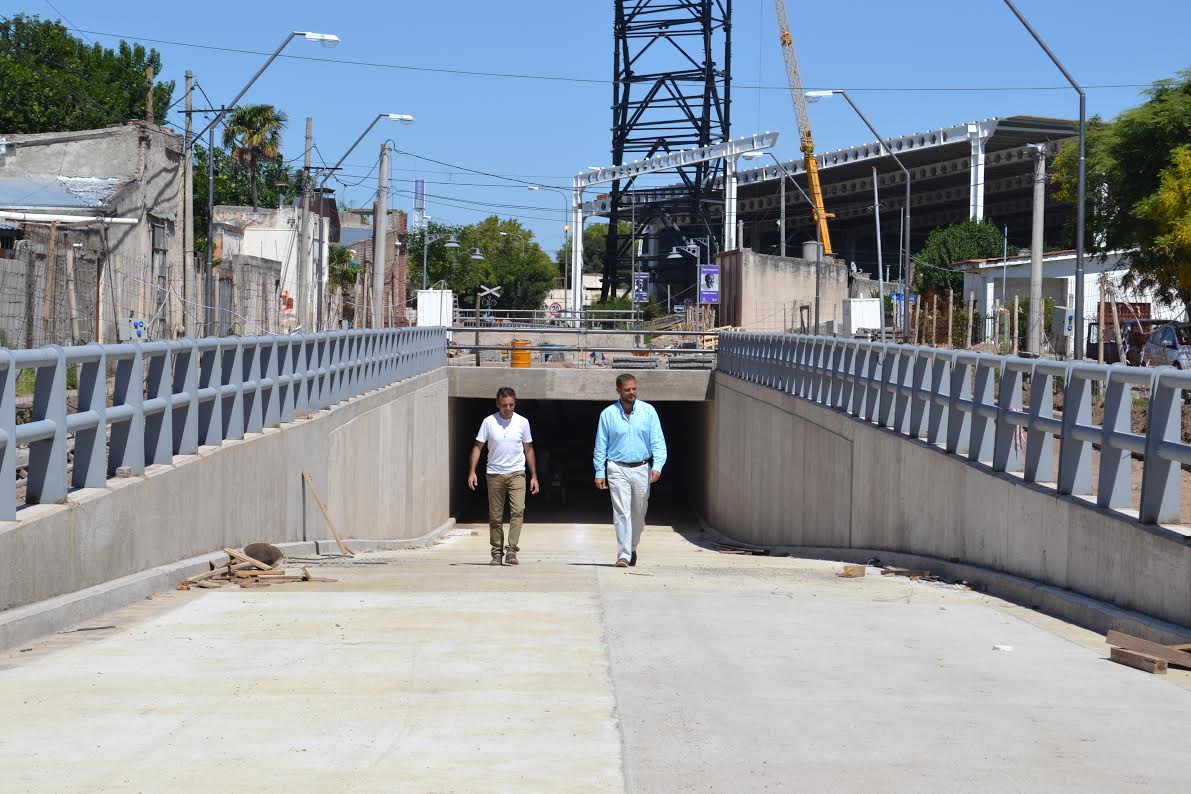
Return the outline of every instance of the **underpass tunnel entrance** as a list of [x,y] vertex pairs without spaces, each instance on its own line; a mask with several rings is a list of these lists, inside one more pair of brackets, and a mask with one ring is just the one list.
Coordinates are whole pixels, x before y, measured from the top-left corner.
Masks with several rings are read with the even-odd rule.
[[[612,523],[611,501],[607,491],[598,491],[594,485],[593,450],[599,413],[612,401],[518,399],[516,412],[529,419],[537,458],[540,493],[526,496],[525,523]],[[658,412],[667,443],[668,457],[661,480],[652,487],[647,522],[662,524],[692,521],[703,491],[700,480],[707,463],[705,457],[712,404],[708,401],[650,402]],[[488,519],[486,477],[487,450],[483,450],[477,469],[478,486],[474,493],[467,488],[468,458],[482,420],[496,410],[494,399],[450,398],[451,482],[451,512],[460,523],[485,523]]]

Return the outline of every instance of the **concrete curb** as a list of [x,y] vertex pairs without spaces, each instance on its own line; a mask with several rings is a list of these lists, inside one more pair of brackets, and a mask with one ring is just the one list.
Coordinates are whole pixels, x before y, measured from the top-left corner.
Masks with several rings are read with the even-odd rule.
[[759,546],[738,541],[720,532],[699,517],[698,524],[710,537],[744,549],[767,550],[774,555],[864,564],[868,559],[879,558],[882,563],[904,568],[928,570],[944,579],[969,582],[978,590],[1061,619],[1101,634],[1116,630],[1163,644],[1191,643],[1191,628],[1166,621],[1070,591],[1017,576],[974,565],[949,561],[929,556],[887,550],[852,548],[786,546]]
[[[218,551],[149,569],[88,588],[9,610],[0,614],[0,652],[4,652],[135,602],[151,595],[175,589],[181,580],[210,570],[213,563],[226,561],[226,554]],[[345,540],[354,551],[371,551],[422,548],[430,546],[455,527],[455,519],[450,519],[430,532],[414,539],[394,540]],[[337,545],[332,540],[280,543],[276,545],[291,556],[339,553]]]

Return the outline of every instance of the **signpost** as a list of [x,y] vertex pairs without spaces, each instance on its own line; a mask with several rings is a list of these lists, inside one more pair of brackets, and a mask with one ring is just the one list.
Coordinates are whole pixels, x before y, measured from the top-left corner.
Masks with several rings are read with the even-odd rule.
[[481,284],[477,292],[474,318],[475,326],[475,364],[478,368],[481,364],[480,337],[480,308],[482,304],[486,309],[491,309],[496,305],[496,301],[501,295],[501,286],[491,287]]

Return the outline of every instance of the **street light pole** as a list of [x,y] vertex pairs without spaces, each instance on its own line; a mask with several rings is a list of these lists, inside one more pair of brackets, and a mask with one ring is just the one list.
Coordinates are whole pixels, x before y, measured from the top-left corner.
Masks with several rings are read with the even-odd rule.
[[1075,320],[1074,339],[1076,354],[1081,360],[1085,357],[1084,334],[1084,305],[1085,301],[1084,274],[1085,251],[1086,175],[1086,93],[1011,0],[1004,0],[1005,3],[1079,95],[1078,169],[1076,235],[1075,300]]
[[204,131],[208,133],[207,173],[208,179],[208,201],[207,248],[206,255],[207,275],[209,280],[213,267],[213,242],[214,170],[213,166],[214,156],[214,130],[226,114],[232,110],[257,80],[293,39],[299,36],[320,43],[326,47],[336,47],[340,39],[333,34],[323,34],[310,32],[294,31],[289,34],[229,104],[219,109],[215,117],[208,125],[206,129],[199,132],[195,137],[200,139]]
[[886,144],[884,139],[863,113],[845,90],[835,89],[834,90],[812,91],[806,92],[807,97],[813,99],[830,97],[836,94],[842,95],[872,134],[876,137],[879,144],[888,152],[905,176],[905,194],[903,214],[904,224],[904,243],[905,267],[904,271],[905,285],[903,293],[903,320],[905,332],[908,333],[910,328],[911,312],[908,293],[912,289],[913,277],[913,260],[911,254],[911,174],[891,148]]
[[[561,189],[537,184],[527,185],[528,191],[534,191],[547,190],[557,193],[562,197],[563,205],[563,226],[564,230],[568,228],[568,214],[571,208],[570,203],[570,197],[567,192]],[[567,305],[567,288],[568,278],[574,265],[573,260],[570,264],[564,261],[563,285],[564,297],[564,306]],[[564,233],[564,246],[567,241]],[[583,232],[580,227],[578,233]],[[573,283],[571,287],[576,287]]]

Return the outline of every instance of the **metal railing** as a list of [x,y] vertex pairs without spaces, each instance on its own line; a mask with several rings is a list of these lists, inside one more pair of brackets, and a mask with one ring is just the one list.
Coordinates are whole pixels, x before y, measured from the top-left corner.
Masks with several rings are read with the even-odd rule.
[[547,309],[527,310],[479,309],[478,316],[475,309],[458,308],[456,312],[456,326],[499,328],[508,326],[544,328],[555,327],[566,327],[596,329],[603,328],[634,327],[642,321],[644,314],[642,310],[619,310],[585,309],[578,315],[565,308],[555,312]]
[[[0,520],[13,520],[17,514],[17,448],[28,445],[25,504],[63,502],[71,488],[101,487],[122,468],[131,475],[142,474],[148,465],[171,463],[174,455],[194,454],[200,445],[213,446],[286,422],[447,364],[445,330],[434,327],[365,331],[340,331],[301,335],[188,339],[125,344],[43,348],[13,351],[0,349]],[[32,410],[27,422],[17,423],[16,388],[22,371],[34,370]],[[68,402],[67,379],[72,368],[77,375],[77,399],[72,411]],[[109,403],[108,377],[114,380]],[[73,461],[68,461],[69,446],[73,445]]]
[[[1017,473],[1026,481],[1052,485],[1059,494],[1093,498],[1098,506],[1131,515],[1134,465],[1142,467],[1137,517],[1147,525],[1180,521],[1181,465],[1191,463],[1191,445],[1181,442],[1183,394],[1191,391],[1191,374],[1167,367],[1151,369],[1020,358],[934,348],[786,334],[724,333],[720,338],[717,371],[827,406],[990,467],[993,471]],[[1145,433],[1131,432],[1133,400],[1148,391],[1148,418]],[[1102,395],[1103,418],[1099,426],[1093,422],[1093,390]],[[1098,474],[1093,483],[1093,447],[1098,447]],[[1028,385],[1028,407],[1023,407],[1023,389]]]
[[[451,361],[455,365],[482,366],[480,351],[509,354],[515,351],[538,353],[541,363],[553,362],[583,367],[590,355],[608,354],[638,357],[655,361],[680,361],[684,368],[710,369],[714,363],[715,345],[719,331],[654,330],[650,331],[583,328],[541,328],[522,326],[491,328],[458,326],[448,329],[454,334],[449,346],[472,357],[470,362],[456,358]],[[481,334],[495,333],[520,335],[524,337],[574,338],[574,344],[539,340],[521,339],[522,344],[514,345],[510,342],[483,342]],[[678,339],[677,346],[663,346],[643,343],[643,336],[654,340],[666,337]],[[507,366],[502,360],[486,362]],[[625,346],[625,337],[636,338]],[[610,337],[614,343],[604,343]],[[687,366],[697,362],[697,367]]]

